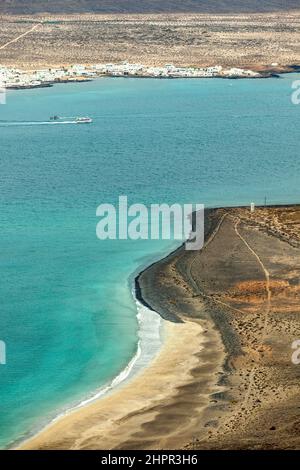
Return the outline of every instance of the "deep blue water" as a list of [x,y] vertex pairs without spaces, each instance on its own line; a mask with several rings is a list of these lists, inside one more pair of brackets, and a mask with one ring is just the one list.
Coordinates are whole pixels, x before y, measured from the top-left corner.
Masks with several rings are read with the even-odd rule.
[[[0,289],[0,339],[7,344],[7,365],[0,365],[0,447],[5,446],[24,435],[71,403],[78,401],[116,376],[134,355],[137,347],[137,330],[136,307],[131,294],[130,275],[154,256],[165,253],[175,243],[164,241],[99,241],[96,237],[96,207],[103,202],[116,203],[119,195],[127,195],[130,202],[152,203],[197,202],[212,206],[263,203],[265,195],[269,203],[300,202],[299,116],[300,107],[291,104],[291,84],[296,75],[289,75],[279,79],[257,80],[169,80],[105,79],[83,84],[58,85],[51,89],[28,90],[8,93],[7,105],[0,107],[0,218],[1,222],[0,253],[1,278]],[[44,121],[54,114],[65,116],[90,115],[94,120],[93,125],[11,125],[3,121]]]

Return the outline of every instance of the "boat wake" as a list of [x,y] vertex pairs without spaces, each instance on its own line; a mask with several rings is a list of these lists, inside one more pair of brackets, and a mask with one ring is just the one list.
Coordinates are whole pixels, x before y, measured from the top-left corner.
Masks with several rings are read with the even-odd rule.
[[67,121],[0,121],[0,127],[23,126],[30,126],[59,125],[77,124],[78,122],[75,120],[72,121],[71,120]]

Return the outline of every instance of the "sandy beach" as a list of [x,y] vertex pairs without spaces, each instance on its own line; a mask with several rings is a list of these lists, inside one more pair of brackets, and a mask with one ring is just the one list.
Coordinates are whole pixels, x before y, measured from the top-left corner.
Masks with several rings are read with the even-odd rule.
[[[208,400],[208,394],[214,390],[213,377],[207,367],[211,359],[209,350],[215,347],[213,335],[203,334],[203,327],[197,322],[189,322],[183,323],[165,323],[164,344],[159,355],[148,368],[127,384],[108,396],[88,406],[78,410],[52,424],[38,435],[21,446],[22,449],[143,449],[180,447],[182,440],[182,436],[186,436],[186,442],[192,439],[196,420],[201,418],[201,412]],[[199,401],[199,384],[196,379],[203,384]]]
[[292,363],[292,342],[298,338],[300,326],[299,296],[300,250],[299,224],[300,220],[300,206],[257,208],[254,214],[245,208],[207,210],[206,216],[206,242],[203,250],[195,252],[187,252],[182,248],[145,270],[138,278],[140,293],[145,302],[161,314],[165,322],[165,338],[160,354],[144,371],[110,395],[59,420],[21,446],[22,449],[196,449],[299,449],[300,398],[298,392],[300,373],[299,366]]

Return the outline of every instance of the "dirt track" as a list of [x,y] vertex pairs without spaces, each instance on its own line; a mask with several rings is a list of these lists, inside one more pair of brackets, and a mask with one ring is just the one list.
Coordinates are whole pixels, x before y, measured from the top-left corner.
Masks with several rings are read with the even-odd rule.
[[[142,292],[147,302],[164,315],[193,320],[197,318],[210,331],[217,330],[225,348],[226,353],[223,359],[223,374],[216,379],[216,385],[225,387],[224,392],[211,395],[210,404],[203,412],[194,434],[197,439],[189,446],[203,448],[232,448],[251,449],[300,448],[300,405],[299,392],[300,368],[291,363],[292,342],[299,337],[300,325],[299,299],[300,295],[300,254],[299,233],[300,207],[258,209],[253,216],[248,209],[232,209],[211,211],[207,221],[209,242],[201,252],[191,253],[181,250],[143,273],[141,280]],[[212,371],[217,366],[211,356]]]

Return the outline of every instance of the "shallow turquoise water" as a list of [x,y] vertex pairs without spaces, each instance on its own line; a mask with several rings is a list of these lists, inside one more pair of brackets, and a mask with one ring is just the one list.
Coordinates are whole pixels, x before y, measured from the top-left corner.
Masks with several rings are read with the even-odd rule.
[[[290,75],[280,79],[258,80],[173,80],[103,79],[91,83],[62,85],[47,89],[13,92],[8,95],[6,106],[0,106],[0,200],[1,230],[0,338],[7,343],[7,365],[0,367],[0,446],[4,447],[49,419],[63,408],[81,399],[110,380],[122,370],[136,351],[138,326],[129,277],[140,266],[175,246],[173,241],[114,241],[100,242],[96,237],[96,207],[103,202],[116,203],[119,195],[128,195],[130,202],[156,203],[197,202],[212,206],[262,203],[266,195],[269,203],[300,202],[299,120],[300,106],[291,105],[291,82],[300,76]],[[95,119],[92,126],[7,125],[4,121],[44,121],[54,114],[66,116],[89,115]]]

